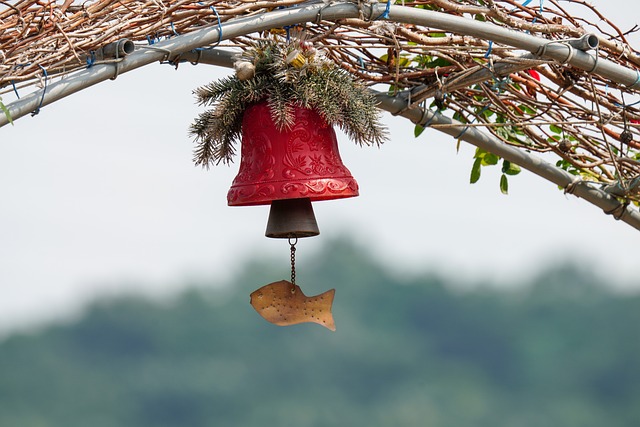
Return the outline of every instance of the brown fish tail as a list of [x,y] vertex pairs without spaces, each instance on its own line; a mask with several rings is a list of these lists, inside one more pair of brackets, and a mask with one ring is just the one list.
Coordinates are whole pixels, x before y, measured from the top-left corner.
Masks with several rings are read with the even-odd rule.
[[318,297],[326,298],[328,299],[329,311],[323,312],[319,320],[323,323],[317,322],[328,329],[332,331],[336,331],[335,322],[332,313],[332,305],[334,300],[335,294],[335,288],[325,292]]

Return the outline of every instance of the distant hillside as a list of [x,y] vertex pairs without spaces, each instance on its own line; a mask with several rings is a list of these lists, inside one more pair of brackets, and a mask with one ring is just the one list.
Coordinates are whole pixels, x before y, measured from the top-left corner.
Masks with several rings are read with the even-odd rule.
[[245,274],[223,291],[193,289],[169,304],[156,304],[138,299],[123,299],[95,305],[77,325],[52,327],[33,336],[15,336],[0,344],[0,427],[41,427],[284,426],[575,427],[638,427],[640,423],[640,296],[618,296],[601,287],[589,273],[570,268],[549,271],[518,291],[506,292],[484,287],[460,292],[438,277],[397,280],[378,267],[360,248],[337,242],[301,270],[299,283],[309,296],[336,287],[334,314],[338,331],[333,333],[317,325],[307,324],[284,328],[268,324],[249,306],[249,292],[267,283],[286,278],[286,266],[273,267],[257,262],[247,266]]

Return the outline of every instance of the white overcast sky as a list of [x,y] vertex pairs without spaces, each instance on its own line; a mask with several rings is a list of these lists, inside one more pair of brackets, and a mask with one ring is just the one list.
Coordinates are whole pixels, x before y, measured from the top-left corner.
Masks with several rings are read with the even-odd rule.
[[[210,66],[182,64],[177,71],[167,65],[154,64],[100,84],[43,108],[39,116],[22,118],[0,130],[0,333],[70,313],[97,296],[131,292],[165,295],[175,291],[191,277],[231,281],[245,260],[259,256],[280,257],[284,276],[288,267],[288,243],[263,237],[269,207],[227,208],[225,196],[239,164],[204,170],[192,166],[192,143],[187,134],[188,125],[201,109],[194,104],[191,90],[231,71]],[[499,193],[499,170],[485,169],[479,184],[468,184],[474,148],[464,144],[457,154],[455,140],[431,129],[415,140],[411,122],[385,115],[393,139],[381,148],[359,148],[339,134],[342,158],[360,184],[360,198],[314,204],[322,235],[298,243],[299,262],[313,262],[313,254],[332,237],[347,236],[364,245],[396,272],[435,271],[456,279],[473,280],[496,278],[507,285],[512,275],[519,281],[557,263],[571,261],[615,282],[640,288],[637,273],[640,233],[582,200],[565,195],[552,184],[526,171],[510,180],[510,196]],[[625,1],[612,0],[597,6],[623,28],[630,28],[637,17],[624,14]],[[283,277],[266,277],[257,287]]]

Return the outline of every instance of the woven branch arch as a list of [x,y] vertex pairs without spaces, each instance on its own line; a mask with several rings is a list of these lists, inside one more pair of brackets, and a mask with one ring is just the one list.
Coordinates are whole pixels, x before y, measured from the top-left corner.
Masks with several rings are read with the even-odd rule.
[[[379,96],[384,108],[472,143],[531,170],[595,204],[640,230],[640,216],[633,204],[640,202],[640,110],[636,106],[640,84],[640,58],[625,39],[631,30],[620,29],[584,0],[570,0],[564,7],[554,0],[466,0],[462,1],[436,0],[385,2],[307,2],[291,0],[222,2],[214,1],[137,0],[66,2],[25,0],[12,3],[0,0],[0,92],[8,115],[0,118],[2,125],[87,86],[159,60],[177,65],[184,60],[219,63],[229,59],[217,49],[241,49],[266,32],[286,35],[293,24],[305,31],[307,38],[322,46],[335,63],[388,94]],[[15,93],[32,92],[10,102]],[[539,152],[546,163],[531,155]]]

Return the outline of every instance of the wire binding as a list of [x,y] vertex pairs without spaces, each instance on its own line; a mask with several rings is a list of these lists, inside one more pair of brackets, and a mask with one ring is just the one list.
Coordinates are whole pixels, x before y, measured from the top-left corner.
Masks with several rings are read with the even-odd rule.
[[608,215],[612,215],[614,219],[618,221],[622,219],[627,212],[627,207],[629,206],[630,202],[627,200],[623,201],[625,202],[619,204],[615,207],[609,210],[603,210],[604,213]]
[[14,92],[18,100],[19,98],[20,100],[20,96],[19,94],[14,80],[11,80],[11,84]]
[[[390,9],[391,4],[391,0],[387,0],[385,9],[382,14],[381,14],[374,20],[385,19],[389,19]],[[373,5],[372,7],[372,14],[373,12]]]
[[568,184],[567,185],[564,189],[564,194],[568,194],[572,195],[574,194],[578,184],[579,184],[583,181],[581,177],[577,176],[576,176],[573,181]]
[[44,86],[42,92],[42,96],[40,100],[39,104],[35,110],[31,113],[31,116],[35,116],[35,115],[39,114],[40,110],[43,105],[44,100],[48,86],[48,76],[47,72],[45,68],[38,64],[37,64],[39,68],[43,71],[44,81]]

